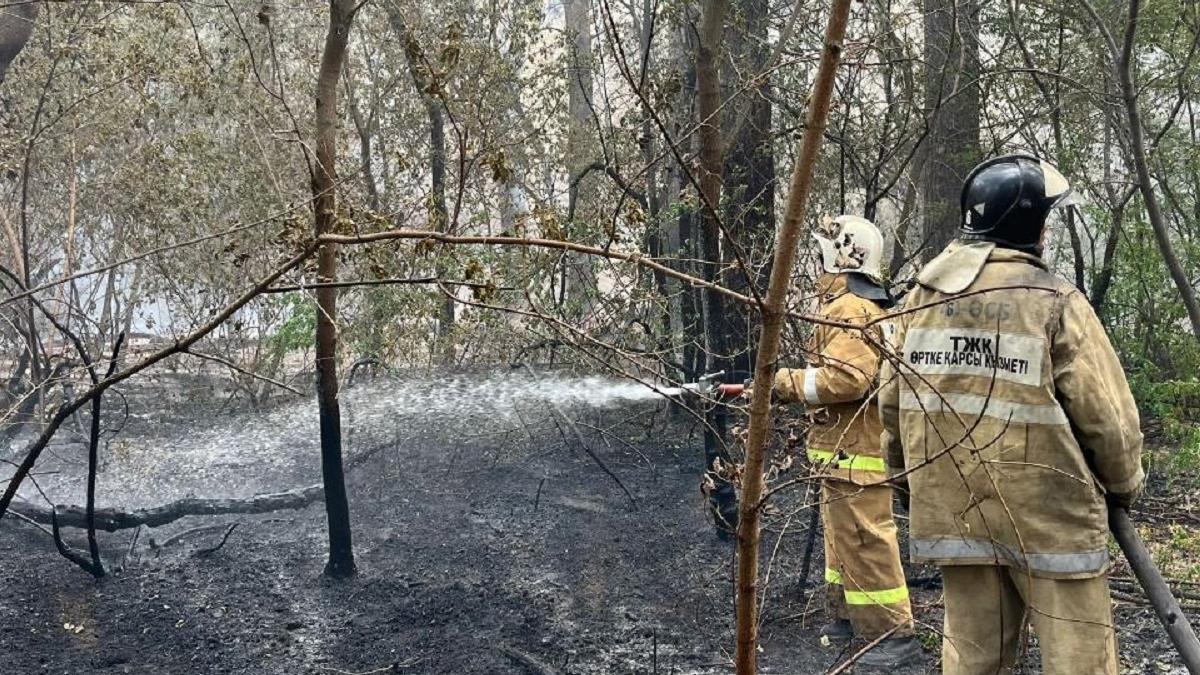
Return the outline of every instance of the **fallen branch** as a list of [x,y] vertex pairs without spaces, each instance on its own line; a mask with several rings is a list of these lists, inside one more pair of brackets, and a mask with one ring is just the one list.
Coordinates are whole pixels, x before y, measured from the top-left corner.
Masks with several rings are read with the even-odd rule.
[[1141,587],[1185,665],[1193,675],[1200,675],[1200,642],[1190,623],[1155,564],[1130,518],[1127,509],[1111,507],[1108,516],[1110,530],[1118,543]]
[[[265,493],[247,498],[185,499],[154,507],[130,511],[114,508],[96,510],[97,529],[111,532],[143,526],[158,527],[189,516],[266,513],[277,510],[299,510],[323,498],[322,485],[315,485],[277,493]],[[40,523],[51,525],[55,508],[60,527],[86,527],[86,509],[78,506],[43,507],[23,500],[15,500],[6,513],[36,526]],[[152,548],[166,548],[193,534],[225,526],[221,524],[210,524],[187,530],[172,536],[158,544],[151,543]],[[380,444],[349,458],[346,463],[347,472],[360,467],[382,450],[393,446]]]
[[[139,527],[159,527],[188,516],[241,514],[259,514],[282,510],[299,510],[323,499],[323,487],[318,484],[303,488],[279,493],[262,494],[247,498],[224,498],[214,499],[186,498],[155,507],[127,511],[113,508],[96,509],[95,514],[95,525],[98,530],[112,532]],[[86,528],[86,508],[72,505],[53,509],[22,501],[13,501],[9,510],[34,522],[53,525],[56,511],[59,526]]]
[[535,656],[510,646],[503,645],[499,647],[500,651],[530,671],[538,675],[562,675],[561,671],[543,662]]

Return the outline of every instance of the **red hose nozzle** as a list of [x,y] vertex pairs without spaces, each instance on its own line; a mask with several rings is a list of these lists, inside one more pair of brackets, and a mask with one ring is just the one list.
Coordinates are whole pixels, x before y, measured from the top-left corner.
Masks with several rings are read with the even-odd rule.
[[716,392],[719,396],[727,398],[735,398],[743,395],[746,388],[744,384],[721,384],[716,387]]

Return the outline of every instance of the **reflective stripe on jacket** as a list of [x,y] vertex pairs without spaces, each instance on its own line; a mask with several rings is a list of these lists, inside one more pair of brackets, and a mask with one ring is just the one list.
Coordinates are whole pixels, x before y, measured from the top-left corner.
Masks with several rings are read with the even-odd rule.
[[953,279],[954,295],[922,283],[907,299],[906,308],[926,307],[900,316],[894,322],[898,363],[886,362],[881,374],[880,412],[885,430],[883,442],[891,472],[906,467],[912,494],[910,543],[912,560],[939,564],[990,564],[1020,567],[1039,577],[1088,578],[1107,570],[1107,510],[1102,491],[1131,492],[1145,478],[1140,463],[1142,441],[1137,410],[1118,359],[1088,301],[1075,288],[1048,272],[1039,257],[978,243],[954,243],[922,273],[922,279]]
[[[875,344],[865,339],[863,330],[817,324],[807,347],[808,367],[777,370],[774,386],[776,394],[783,402],[805,402],[812,421],[807,437],[807,454],[810,460],[821,467],[824,475],[861,484],[877,483],[887,477],[879,443],[881,428],[873,394],[879,363],[879,352],[876,346],[882,338],[882,330],[875,324],[864,331]],[[884,311],[873,302],[849,293],[845,274],[823,274],[817,282],[822,295],[820,316],[833,321],[862,326],[884,315]]]

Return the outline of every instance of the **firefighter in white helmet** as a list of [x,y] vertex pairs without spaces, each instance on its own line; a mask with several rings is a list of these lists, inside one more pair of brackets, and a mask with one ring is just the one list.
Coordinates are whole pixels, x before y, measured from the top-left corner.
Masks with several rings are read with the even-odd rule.
[[1144,475],[1140,462],[1142,440],[1137,409],[1119,361],[1085,295],[1047,269],[1041,255],[1048,215],[1070,197],[1070,185],[1057,169],[1034,156],[1012,155],[987,160],[968,175],[961,193],[960,238],[922,270],[906,305],[914,311],[896,316],[893,340],[899,356],[884,367],[880,397],[886,457],[891,471],[911,484],[910,554],[914,561],[939,565],[944,583],[943,672],[949,675],[1012,673],[1026,623],[1031,622],[1041,645],[1043,674],[1117,674],[1116,644],[1106,572],[1109,564],[1106,499],[1125,507],[1141,492]]
[[883,238],[874,224],[861,217],[845,215],[825,220],[814,235],[821,252],[822,272],[817,281],[821,317],[846,325],[816,325],[806,351],[807,367],[777,371],[774,390],[781,401],[805,403],[811,422],[807,435],[807,454],[822,477],[821,510],[825,540],[828,623],[820,629],[823,641],[843,642],[857,636],[869,641],[891,631],[891,636],[861,658],[861,664],[877,666],[896,666],[913,659],[921,652],[915,638],[908,590],[902,568],[892,507],[893,489],[889,485],[880,446],[881,427],[874,399],[882,333],[878,322],[892,303],[882,283]]

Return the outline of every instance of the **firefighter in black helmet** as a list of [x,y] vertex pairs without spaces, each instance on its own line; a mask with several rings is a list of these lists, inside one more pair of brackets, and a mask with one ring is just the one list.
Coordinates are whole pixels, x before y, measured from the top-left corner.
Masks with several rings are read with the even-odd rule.
[[899,358],[885,362],[879,408],[884,429],[882,441],[890,475],[906,474],[911,487],[910,552],[913,561],[939,565],[944,582],[943,672],[947,675],[1012,673],[1025,624],[1031,622],[1040,642],[1043,674],[1117,674],[1116,645],[1106,573],[1109,566],[1106,500],[1128,506],[1140,493],[1144,478],[1140,461],[1142,442],[1137,409],[1118,358],[1085,296],[1047,269],[1041,255],[1047,217],[1070,196],[1070,184],[1054,166],[1031,155],[1012,155],[985,161],[968,175],[961,194],[961,237],[922,270],[905,306],[922,309],[897,315],[890,340]]

